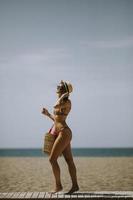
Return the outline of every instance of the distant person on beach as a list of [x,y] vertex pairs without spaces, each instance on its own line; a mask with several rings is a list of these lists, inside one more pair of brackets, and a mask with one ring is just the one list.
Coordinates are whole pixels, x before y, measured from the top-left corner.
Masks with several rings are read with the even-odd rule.
[[57,89],[56,92],[58,96],[58,99],[54,107],[53,115],[49,113],[47,109],[43,107],[42,114],[43,114],[47,116],[55,122],[50,130],[50,133],[55,135],[56,139],[52,148],[51,152],[49,156],[49,160],[52,166],[53,173],[55,178],[55,187],[54,191],[51,192],[54,193],[61,191],[63,188],[61,183],[60,172],[60,168],[57,161],[58,158],[62,153],[64,157],[66,162],[67,162],[70,175],[72,181],[72,185],[71,189],[65,194],[71,194],[74,192],[79,190],[79,187],[77,181],[76,168],[73,159],[71,148],[72,132],[71,130],[66,123],[65,119],[66,121],[67,116],[71,109],[71,102],[69,98],[69,92],[70,94],[73,90],[73,89],[72,85],[68,82],[61,80],[61,82],[57,85]]

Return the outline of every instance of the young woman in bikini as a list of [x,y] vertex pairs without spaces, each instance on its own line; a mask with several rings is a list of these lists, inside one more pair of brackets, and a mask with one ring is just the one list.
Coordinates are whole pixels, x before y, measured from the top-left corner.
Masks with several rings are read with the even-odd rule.
[[72,132],[71,130],[66,123],[65,119],[66,121],[67,116],[71,109],[71,102],[69,98],[69,94],[73,89],[71,84],[67,82],[61,81],[57,88],[56,92],[58,96],[58,99],[54,107],[53,115],[49,113],[47,109],[43,107],[42,114],[43,114],[47,116],[55,122],[50,130],[52,134],[56,135],[56,139],[52,148],[51,152],[49,156],[49,160],[52,166],[53,173],[55,178],[55,187],[54,191],[51,192],[54,193],[61,191],[63,188],[61,182],[60,173],[60,169],[57,160],[62,153],[64,157],[66,162],[67,162],[70,175],[72,181],[72,185],[71,189],[67,192],[67,194],[71,194],[74,192],[79,190],[79,187],[77,181],[76,168],[74,163],[72,154],[71,149],[71,144],[70,144],[72,137]]

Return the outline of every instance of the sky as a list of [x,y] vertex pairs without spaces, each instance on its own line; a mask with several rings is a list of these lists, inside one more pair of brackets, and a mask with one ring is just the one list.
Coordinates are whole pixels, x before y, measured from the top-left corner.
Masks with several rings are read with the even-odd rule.
[[53,121],[41,113],[43,107],[47,109],[52,114],[54,105],[57,99],[56,88],[60,80],[69,81],[73,86],[73,93],[69,94],[72,104],[72,108],[66,120],[67,124],[71,128],[73,136],[71,142],[73,147],[133,147],[133,11],[133,0],[40,0],[25,0],[21,1],[13,0],[0,0],[0,148],[42,148],[43,144],[44,134],[51,128]]

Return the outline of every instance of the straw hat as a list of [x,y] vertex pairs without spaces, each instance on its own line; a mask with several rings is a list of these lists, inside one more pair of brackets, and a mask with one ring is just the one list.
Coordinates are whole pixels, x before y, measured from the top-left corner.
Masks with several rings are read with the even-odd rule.
[[67,81],[64,81],[64,83],[68,92],[71,93],[73,91],[73,87],[71,83]]

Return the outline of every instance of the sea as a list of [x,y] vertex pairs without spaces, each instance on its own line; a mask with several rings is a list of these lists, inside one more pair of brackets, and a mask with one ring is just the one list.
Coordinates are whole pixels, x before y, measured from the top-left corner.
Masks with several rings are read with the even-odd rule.
[[[73,156],[78,157],[126,157],[132,157],[133,155],[133,148],[72,148],[72,152]],[[43,150],[39,148],[1,148],[0,151],[0,157],[35,157],[47,157],[47,154],[43,152]]]

